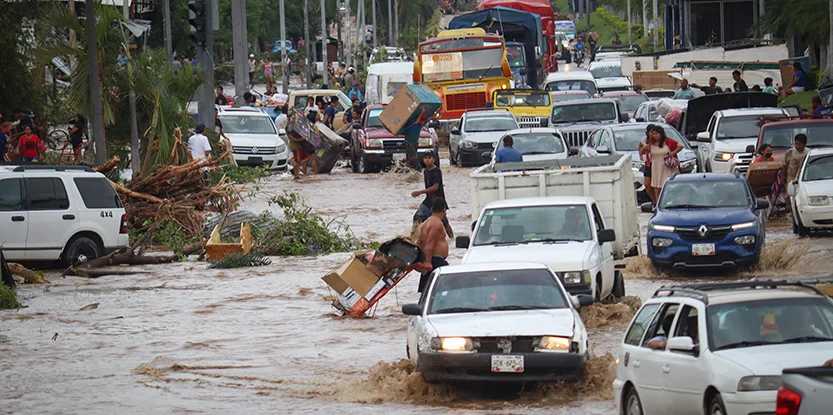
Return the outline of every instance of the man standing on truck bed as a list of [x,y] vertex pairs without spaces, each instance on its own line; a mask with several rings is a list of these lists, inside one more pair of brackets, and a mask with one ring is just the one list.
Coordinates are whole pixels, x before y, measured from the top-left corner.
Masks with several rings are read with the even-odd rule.
[[[432,150],[428,150],[424,155],[424,161],[426,168],[423,172],[425,189],[412,192],[411,195],[415,198],[423,194],[427,195],[413,217],[413,223],[414,229],[422,224],[432,215],[432,208],[434,200],[441,199],[445,205],[445,199],[444,188],[441,169],[436,164],[436,158]],[[449,237],[453,237],[453,231],[448,222],[447,218],[443,215],[442,222]],[[446,204],[445,209],[448,208]]]
[[445,238],[445,231],[443,223],[445,221],[447,205],[443,197],[435,197],[431,203],[431,214],[425,221],[422,226],[418,237],[417,244],[423,252],[425,256],[425,269],[421,275],[418,287],[418,292],[422,293],[427,283],[432,270],[448,264],[446,260],[449,250],[448,244]]
[[[426,115],[423,108],[414,123],[405,128],[404,134],[405,136],[406,160],[409,167],[420,172],[421,168],[419,161],[417,150],[422,129],[427,123],[429,119],[434,117],[434,113],[430,117]],[[424,155],[427,156],[428,152]]]

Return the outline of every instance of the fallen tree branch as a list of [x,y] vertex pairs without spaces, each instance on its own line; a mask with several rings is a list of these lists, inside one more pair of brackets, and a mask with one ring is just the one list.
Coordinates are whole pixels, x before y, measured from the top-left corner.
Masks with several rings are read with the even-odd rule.
[[107,266],[126,265],[146,265],[170,263],[177,261],[182,256],[188,256],[200,252],[203,248],[202,241],[185,247],[180,253],[168,255],[137,255],[132,251],[126,252],[109,257],[100,258],[88,261],[77,266],[74,270],[88,270]]
[[68,273],[64,272],[66,276],[72,275],[85,278],[89,278],[93,279],[102,277],[106,276],[117,275],[124,275],[147,274],[147,271],[138,271],[116,270],[93,270],[95,269],[86,270],[72,267],[68,269]]
[[117,156],[115,156],[104,164],[100,166],[94,167],[93,170],[97,172],[102,173],[108,172],[118,166],[120,162],[120,158]]
[[8,266],[11,273],[19,276],[23,278],[27,283],[38,284],[45,284],[46,282],[43,277],[39,274],[17,263],[7,263]]

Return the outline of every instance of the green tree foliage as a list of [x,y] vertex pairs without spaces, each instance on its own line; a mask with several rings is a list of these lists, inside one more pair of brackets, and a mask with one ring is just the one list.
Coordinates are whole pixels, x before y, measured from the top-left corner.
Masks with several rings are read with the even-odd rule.
[[42,87],[43,81],[42,71],[36,71],[33,60],[37,44],[34,39],[42,32],[42,27],[37,23],[51,3],[37,0],[21,0],[17,1],[0,1],[0,54],[3,58],[0,68],[0,112],[9,120],[14,108],[32,108],[37,114],[41,114],[46,102],[46,94]]
[[826,0],[784,0],[775,2],[765,2],[766,12],[759,24],[759,30],[763,33],[771,33],[776,37],[785,38],[789,36],[798,36],[807,43],[814,46],[820,46],[829,44],[830,27],[829,22],[830,16],[829,12],[830,3]]

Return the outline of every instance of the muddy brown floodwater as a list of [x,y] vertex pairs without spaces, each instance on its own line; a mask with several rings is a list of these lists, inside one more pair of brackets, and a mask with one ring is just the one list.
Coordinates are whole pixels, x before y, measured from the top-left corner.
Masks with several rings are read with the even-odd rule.
[[[595,305],[581,313],[587,322],[593,354],[587,381],[577,385],[548,385],[516,395],[505,392],[499,387],[483,391],[462,386],[427,386],[405,359],[406,318],[399,312],[402,304],[416,301],[417,278],[409,277],[379,303],[373,318],[356,320],[339,317],[328,305],[332,294],[319,277],[348,258],[349,253],[318,256],[274,259],[270,266],[249,269],[211,270],[204,263],[190,262],[136,268],[148,273],[88,280],[48,274],[49,286],[22,286],[19,292],[28,309],[0,312],[0,367],[5,382],[0,390],[1,411],[9,413],[248,413],[477,414],[611,414],[614,407],[611,388],[613,356],[635,307],[661,285],[699,279],[756,277],[756,270],[737,275],[685,275],[656,273],[644,259],[628,260],[626,288],[631,298],[627,303]],[[242,208],[256,212],[269,209],[268,198],[285,190],[297,190],[316,212],[330,218],[342,217],[356,235],[381,241],[409,231],[411,218],[421,199],[410,198],[410,192],[422,187],[420,176],[395,174],[355,175],[342,168],[330,175],[310,178],[298,183],[279,175],[263,180]],[[774,223],[768,236],[773,258],[765,258],[760,272],[767,277],[823,272],[815,261],[830,252],[830,239],[818,238],[796,243],[788,225]],[[469,171],[443,166],[451,223],[458,234],[470,233]],[[458,263],[464,252],[452,248],[450,263]],[[639,214],[644,228],[649,215]]]

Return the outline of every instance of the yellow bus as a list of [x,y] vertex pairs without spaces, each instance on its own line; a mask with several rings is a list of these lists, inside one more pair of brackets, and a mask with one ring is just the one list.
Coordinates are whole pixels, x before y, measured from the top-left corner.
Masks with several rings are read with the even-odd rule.
[[504,38],[494,34],[486,34],[481,28],[453,30],[441,32],[442,37],[434,38],[420,44],[414,67],[414,82],[428,85],[443,101],[443,108],[439,120],[444,121],[459,120],[466,110],[486,108],[494,90],[509,88],[512,73],[507,59]]

